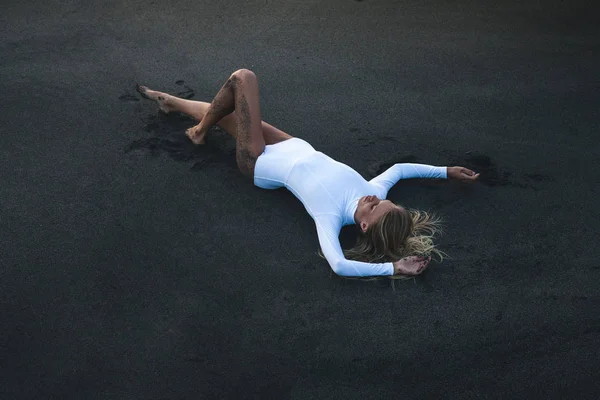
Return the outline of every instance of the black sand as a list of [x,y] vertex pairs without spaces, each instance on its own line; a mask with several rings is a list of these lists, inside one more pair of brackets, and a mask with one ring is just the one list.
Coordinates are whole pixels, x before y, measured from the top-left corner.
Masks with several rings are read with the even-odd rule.
[[[462,2],[318,1],[289,2],[243,1],[198,2],[108,1],[90,5],[73,1],[4,1],[0,18],[0,157],[0,399],[231,399],[498,398],[599,398],[600,392],[599,152],[600,24],[593,2]],[[213,132],[206,147],[193,150],[182,134],[194,122],[179,116],[165,117],[133,91],[136,82],[196,99],[209,100],[232,71],[243,66],[254,70],[260,78],[263,118],[368,176],[398,160],[468,166],[483,174],[481,184],[468,187],[450,183],[402,182],[389,195],[403,205],[436,211],[446,218],[446,233],[438,243],[453,258],[430,268],[424,276],[389,287],[389,282],[370,283],[332,278],[328,265],[317,256],[316,234],[311,219],[289,192],[256,189],[236,171],[232,141],[221,132]]]

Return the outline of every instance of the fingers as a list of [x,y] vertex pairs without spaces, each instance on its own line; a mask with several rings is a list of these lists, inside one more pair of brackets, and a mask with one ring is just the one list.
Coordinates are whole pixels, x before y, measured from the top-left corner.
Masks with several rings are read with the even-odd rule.
[[412,262],[413,266],[412,270],[415,275],[419,275],[421,273],[426,269],[429,264],[431,260],[431,256],[411,256],[406,258],[411,262]]
[[452,167],[452,172],[449,172],[449,176],[460,181],[468,183],[475,181],[479,178],[480,174],[467,168],[460,166]]
[[462,167],[460,172],[461,174],[461,180],[471,182],[469,181],[474,181],[478,179],[480,175],[479,173],[475,173],[475,172],[469,169]]
[[476,181],[479,178],[480,174],[475,174],[471,176],[463,176],[462,179],[463,181],[470,182]]
[[431,256],[409,256],[402,259],[403,264],[400,270],[402,274],[415,276],[421,274],[429,265],[431,260]]
[[426,269],[429,264],[431,260],[431,257],[429,256],[421,262],[419,264],[416,273],[417,275],[421,273]]
[[461,168],[461,174],[464,175],[469,176],[473,176],[477,174],[473,171],[469,169],[462,167]]
[[405,260],[415,263],[416,263],[420,262],[428,258],[430,259],[432,257],[428,256],[409,256],[402,259]]

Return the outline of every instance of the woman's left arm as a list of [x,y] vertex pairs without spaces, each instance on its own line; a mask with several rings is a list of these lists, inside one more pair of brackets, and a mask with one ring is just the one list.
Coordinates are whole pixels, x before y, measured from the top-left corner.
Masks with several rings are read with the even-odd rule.
[[394,165],[381,174],[371,180],[370,183],[374,184],[384,189],[386,193],[394,185],[401,179],[423,178],[442,179],[449,178],[447,167],[439,166],[434,166],[422,164],[408,163],[399,163]]
[[433,166],[424,164],[406,163],[400,163],[394,165],[384,172],[369,182],[381,187],[387,192],[395,184],[402,179],[422,178],[443,179],[449,179],[470,182],[477,180],[480,177],[475,172],[466,168],[458,166],[453,167]]

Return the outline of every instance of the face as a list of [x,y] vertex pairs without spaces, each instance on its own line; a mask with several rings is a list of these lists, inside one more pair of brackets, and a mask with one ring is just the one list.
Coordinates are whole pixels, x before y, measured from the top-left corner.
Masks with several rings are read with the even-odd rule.
[[371,224],[375,222],[385,214],[392,209],[395,208],[403,210],[403,208],[394,204],[394,203],[388,200],[381,200],[375,196],[364,196],[359,200],[357,209],[355,215],[355,219],[358,223],[362,231],[365,232]]

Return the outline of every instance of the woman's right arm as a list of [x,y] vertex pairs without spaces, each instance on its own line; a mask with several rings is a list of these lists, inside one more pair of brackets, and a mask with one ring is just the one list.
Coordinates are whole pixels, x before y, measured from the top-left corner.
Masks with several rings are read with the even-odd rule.
[[352,277],[379,276],[402,275],[418,275],[424,271],[429,264],[431,257],[409,256],[395,262],[379,263],[372,263],[349,260],[345,258],[338,239],[339,234],[342,224],[339,216],[332,214],[318,215],[315,219],[319,241],[323,254],[334,272],[338,275]]
[[394,274],[394,267],[391,262],[385,263],[370,263],[351,260],[346,259],[341,248],[338,237],[342,224],[340,216],[332,214],[318,215],[315,220],[319,241],[323,254],[334,272],[338,275],[352,277],[379,276],[389,276]]

